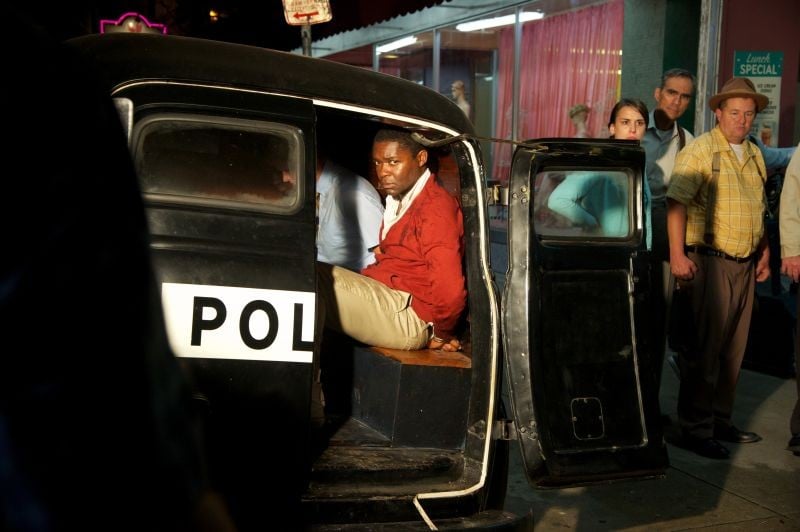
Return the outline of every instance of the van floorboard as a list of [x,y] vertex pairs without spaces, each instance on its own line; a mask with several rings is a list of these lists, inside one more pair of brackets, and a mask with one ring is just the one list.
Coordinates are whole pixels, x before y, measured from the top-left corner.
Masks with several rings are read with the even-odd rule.
[[349,480],[367,479],[385,481],[395,481],[434,477],[457,479],[463,469],[463,457],[461,451],[428,449],[377,447],[353,447],[335,446],[327,448],[314,464],[312,471],[312,480],[323,481],[328,479]]
[[390,442],[389,438],[360,420],[350,417],[343,422],[339,424],[334,420],[329,423],[330,430],[334,431],[328,443],[329,446],[350,446],[354,445],[373,446],[389,446]]

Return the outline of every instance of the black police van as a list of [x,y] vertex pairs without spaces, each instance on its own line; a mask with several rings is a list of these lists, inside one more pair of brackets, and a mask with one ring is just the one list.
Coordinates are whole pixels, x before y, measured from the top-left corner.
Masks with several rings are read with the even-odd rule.
[[[517,146],[508,187],[508,267],[501,296],[492,270],[489,207],[493,197],[472,125],[456,105],[434,91],[404,80],[332,62],[240,45],[169,36],[114,34],[81,37],[69,43],[104,76],[126,126],[148,218],[152,252],[171,347],[192,380],[204,433],[209,475],[242,530],[291,529],[445,529],[464,528],[521,529],[531,526],[530,516],[513,516],[503,511],[510,439],[518,439],[531,483],[541,487],[663,475],[668,461],[659,422],[656,374],[648,310],[650,296],[642,183],[643,152],[636,144],[623,141],[533,140]],[[362,345],[323,332],[316,319],[315,252],[316,223],[315,163],[318,152],[369,178],[371,143],[376,130],[388,126],[408,129],[429,145],[431,166],[442,184],[460,203],[464,214],[468,311],[462,333],[463,352],[399,351]],[[601,171],[622,190],[628,228],[621,234],[605,235],[572,226],[547,208],[547,196],[566,176]],[[313,413],[317,369],[321,369],[325,417]],[[501,388],[507,388],[510,401],[501,401]]]

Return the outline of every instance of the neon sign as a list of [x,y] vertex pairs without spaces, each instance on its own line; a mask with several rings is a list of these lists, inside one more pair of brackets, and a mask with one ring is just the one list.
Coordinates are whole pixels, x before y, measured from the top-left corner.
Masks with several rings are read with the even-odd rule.
[[167,29],[166,25],[152,22],[142,15],[134,12],[128,12],[120,16],[118,20],[106,19],[100,20],[100,33],[117,33],[121,32],[128,33],[146,33],[167,34]]

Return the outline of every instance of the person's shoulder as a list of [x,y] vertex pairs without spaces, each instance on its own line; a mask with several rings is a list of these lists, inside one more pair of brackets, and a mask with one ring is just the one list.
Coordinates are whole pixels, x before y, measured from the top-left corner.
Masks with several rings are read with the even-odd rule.
[[555,190],[561,189],[562,193],[570,189],[587,187],[600,180],[604,179],[607,175],[605,173],[592,170],[570,171]]
[[715,135],[713,128],[712,130],[701,134],[697,136],[687,136],[686,140],[686,144],[682,150],[681,149],[677,156],[686,155],[702,156],[701,154],[718,151],[719,140]]
[[354,178],[352,181],[352,187],[357,190],[361,194],[373,198],[380,202],[380,196],[375,188],[370,181],[360,175],[354,174]]
[[340,180],[339,186],[338,195],[342,203],[344,203],[343,208],[366,207],[370,207],[377,211],[383,212],[383,204],[380,196],[375,188],[367,179],[355,174],[346,179]]
[[327,177],[330,182],[340,190],[348,190],[367,193],[374,192],[377,197],[377,192],[374,187],[367,179],[350,169],[337,164],[328,162],[324,170],[321,175],[320,180]]
[[643,136],[641,142],[642,146],[651,145],[656,143],[660,143],[660,138],[659,138],[654,126],[652,125],[646,128]]
[[418,197],[414,201],[419,203],[418,215],[424,218],[441,215],[450,217],[461,209],[458,200],[437,181],[434,175],[431,175],[428,181]]
[[444,187],[434,174],[431,175],[423,190],[431,198],[437,200],[444,200],[449,202],[453,202],[458,206],[458,202],[454,196],[444,188]]

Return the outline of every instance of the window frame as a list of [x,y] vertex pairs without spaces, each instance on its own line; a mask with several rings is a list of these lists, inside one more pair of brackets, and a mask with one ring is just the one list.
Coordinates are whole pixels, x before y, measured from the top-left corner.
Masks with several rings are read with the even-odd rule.
[[[194,111],[190,112],[178,112],[172,109],[154,109],[150,108],[146,115],[138,118],[131,131],[130,150],[136,168],[143,197],[147,203],[158,204],[179,205],[270,214],[293,215],[302,209],[306,193],[305,186],[305,144],[303,132],[299,127],[281,122],[232,117]],[[144,142],[149,131],[155,124],[165,122],[191,124],[199,124],[222,129],[277,136],[285,140],[288,144],[287,162],[289,171],[295,175],[294,189],[295,193],[290,203],[267,202],[261,203],[253,201],[199,196],[188,193],[160,192],[148,191],[141,175]]]

